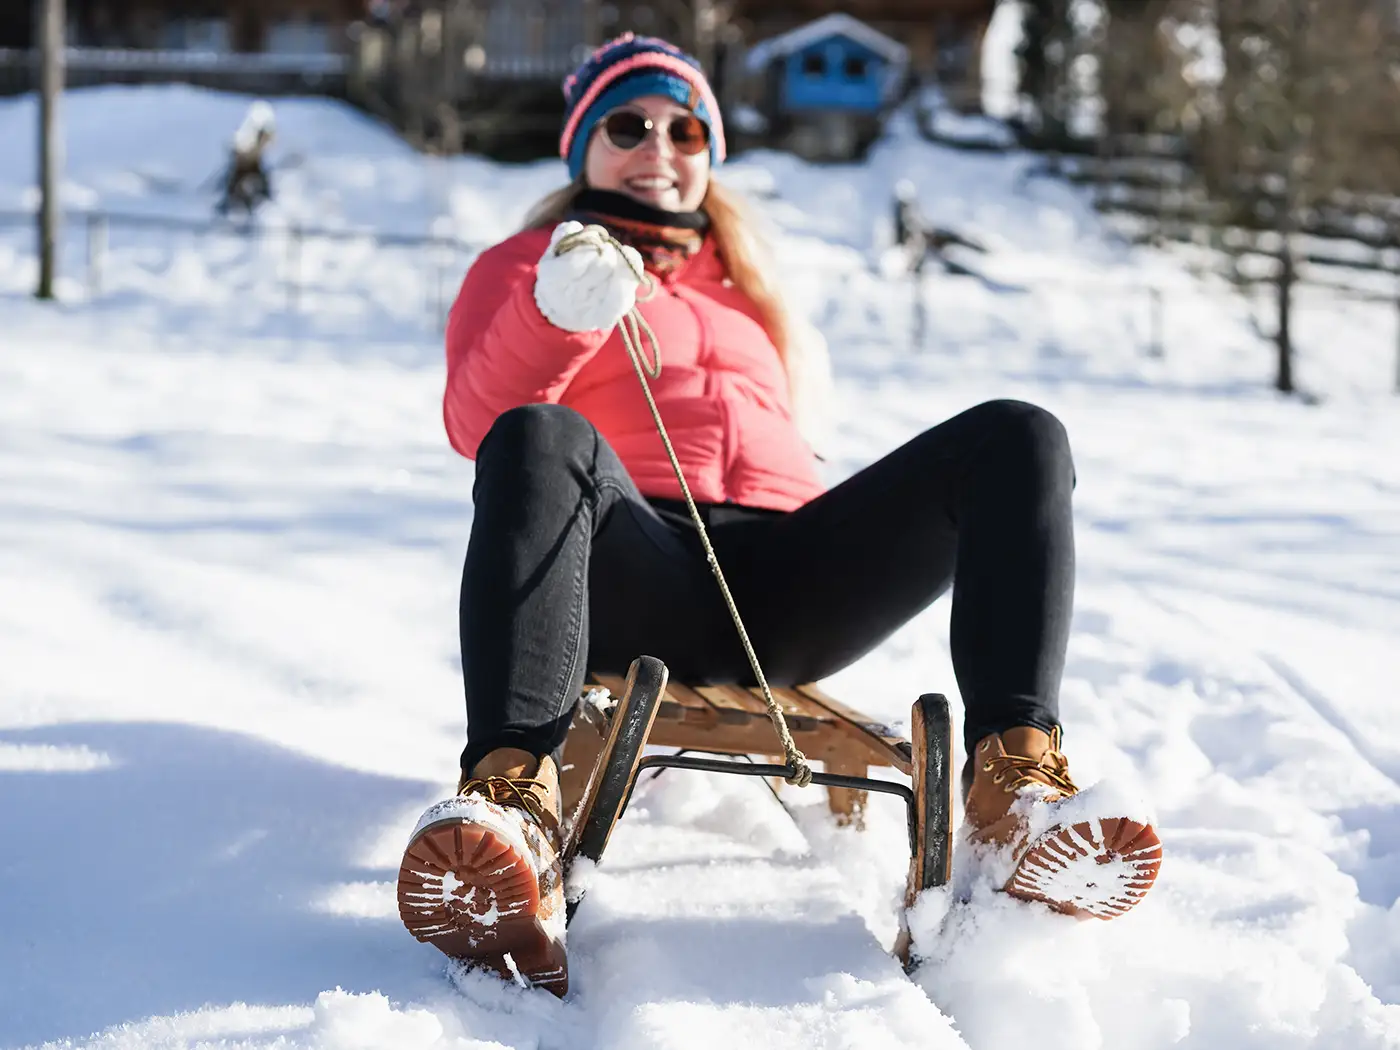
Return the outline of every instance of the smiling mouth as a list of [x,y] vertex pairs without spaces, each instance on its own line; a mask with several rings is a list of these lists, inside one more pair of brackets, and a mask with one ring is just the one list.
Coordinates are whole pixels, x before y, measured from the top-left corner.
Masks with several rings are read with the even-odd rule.
[[625,180],[625,184],[628,188],[640,193],[662,193],[676,189],[676,181],[663,177],[636,177]]

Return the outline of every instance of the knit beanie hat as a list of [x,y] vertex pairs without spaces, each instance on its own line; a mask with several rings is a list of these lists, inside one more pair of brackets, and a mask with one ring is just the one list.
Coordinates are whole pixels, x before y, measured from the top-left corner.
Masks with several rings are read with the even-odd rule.
[[723,163],[726,153],[720,108],[698,60],[668,42],[654,37],[639,37],[628,32],[599,47],[562,83],[565,100],[565,121],[560,140],[560,156],[566,161],[571,179],[578,179],[583,170],[587,146],[593,127],[612,110],[644,95],[662,95],[688,108],[708,126],[710,133],[710,157],[712,165]]

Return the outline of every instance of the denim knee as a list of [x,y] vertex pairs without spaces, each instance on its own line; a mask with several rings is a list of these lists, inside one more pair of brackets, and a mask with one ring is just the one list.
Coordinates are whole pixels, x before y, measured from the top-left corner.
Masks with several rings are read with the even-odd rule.
[[499,459],[512,465],[566,458],[569,453],[584,448],[591,448],[597,441],[597,432],[588,420],[574,409],[555,404],[530,404],[510,409],[498,416],[481,442],[476,459],[479,469]]
[[1068,434],[1062,422],[1051,412],[1031,403],[1010,399],[987,401],[970,410],[979,416],[988,436],[983,447],[1001,463],[1022,470],[1029,468],[1047,477],[1066,477],[1072,487],[1074,483],[1074,470]]

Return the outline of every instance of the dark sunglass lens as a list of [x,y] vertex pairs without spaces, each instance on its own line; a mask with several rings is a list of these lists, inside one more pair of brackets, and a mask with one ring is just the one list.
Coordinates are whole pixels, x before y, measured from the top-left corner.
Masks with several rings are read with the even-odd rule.
[[623,111],[610,114],[605,118],[604,129],[608,138],[615,147],[629,150],[635,148],[645,139],[648,129],[648,123],[645,117],[634,112]]
[[699,117],[686,116],[674,119],[670,125],[670,138],[680,152],[691,155],[703,152],[709,146],[709,128]]

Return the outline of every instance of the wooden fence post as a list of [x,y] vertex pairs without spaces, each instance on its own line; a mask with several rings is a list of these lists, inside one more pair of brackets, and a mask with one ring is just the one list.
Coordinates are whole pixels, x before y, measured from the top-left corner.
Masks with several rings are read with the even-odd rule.
[[103,266],[107,250],[108,236],[108,223],[105,215],[98,212],[89,212],[87,219],[87,262],[88,296],[90,300],[96,300],[101,293]]
[[299,309],[300,288],[300,277],[302,246],[302,232],[299,226],[293,226],[289,228],[288,249],[288,282],[289,308],[293,313]]
[[58,247],[61,207],[59,199],[63,156],[59,114],[59,106],[65,83],[65,0],[43,0],[40,9],[39,37],[41,45],[39,142],[39,177],[41,192],[39,215],[39,279],[35,297],[45,300],[54,299],[58,264]]
[[1157,358],[1164,357],[1164,298],[1162,290],[1159,286],[1154,285],[1149,288],[1151,303],[1150,331],[1149,342],[1149,356]]

